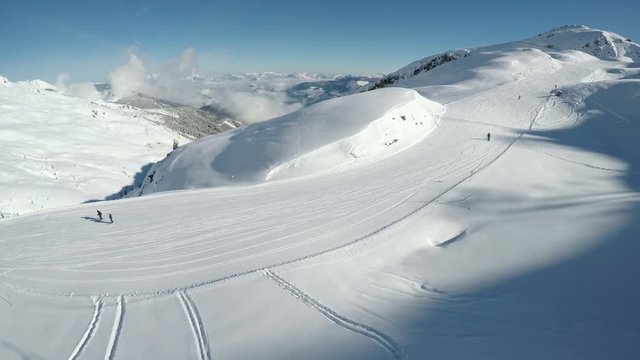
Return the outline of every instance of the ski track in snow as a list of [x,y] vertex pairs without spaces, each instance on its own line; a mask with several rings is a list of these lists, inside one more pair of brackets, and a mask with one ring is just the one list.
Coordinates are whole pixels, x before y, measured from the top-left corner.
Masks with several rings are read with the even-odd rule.
[[176,295],[180,301],[182,307],[192,330],[197,349],[198,349],[198,358],[201,360],[211,360],[209,344],[202,320],[196,307],[192,300],[185,291],[181,290],[176,292]]
[[4,301],[7,305],[12,306],[13,306],[13,304],[10,300],[6,298],[1,294],[0,295],[0,299]]
[[[346,330],[369,339],[382,348],[394,359],[406,359],[405,351],[390,336],[374,327],[351,319],[333,310],[278,274],[285,266],[309,260],[323,262],[326,255],[340,257],[347,253],[357,253],[386,235],[389,229],[412,217],[431,205],[470,206],[465,202],[472,194],[460,200],[447,201],[445,196],[497,161],[520,139],[534,128],[556,128],[575,117],[574,126],[582,119],[578,104],[589,102],[620,120],[629,123],[629,119],[593,99],[586,97],[579,88],[562,90],[568,97],[540,96],[510,113],[509,118],[518,120],[505,126],[485,120],[495,112],[492,107],[500,104],[484,98],[472,103],[468,100],[494,90],[501,84],[446,104],[462,101],[476,105],[481,116],[461,115],[460,109],[455,109],[449,118],[444,111],[436,121],[438,125],[443,120],[466,122],[471,130],[458,137],[451,137],[451,131],[440,133],[450,137],[460,149],[443,142],[446,157],[436,164],[416,162],[420,177],[400,179],[411,172],[390,173],[385,180],[396,188],[393,193],[378,194],[380,186],[361,186],[315,201],[312,206],[296,208],[288,213],[287,221],[271,224],[268,217],[260,218],[245,229],[247,221],[238,221],[241,225],[223,221],[215,226],[202,226],[186,236],[176,232],[154,240],[142,238],[140,243],[131,244],[121,241],[112,246],[76,247],[71,241],[53,255],[47,251],[36,251],[35,256],[23,258],[15,254],[4,255],[9,265],[0,270],[0,279],[9,279],[9,283],[0,281],[9,288],[6,300],[0,292],[0,300],[13,307],[10,295],[12,290],[38,296],[92,298],[94,310],[86,329],[68,358],[72,360],[80,358],[102,330],[106,298],[115,299],[115,314],[104,358],[109,360],[114,359],[123,328],[125,302],[145,302],[154,297],[177,296],[192,333],[198,359],[209,360],[212,353],[203,320],[188,291],[207,286],[213,286],[236,279],[264,277],[317,313]],[[194,276],[151,286],[135,284],[112,291],[106,288],[88,286],[77,292],[60,288],[43,289],[11,281],[16,279],[39,280],[27,277],[35,272],[27,272],[21,277],[20,270],[41,270],[47,267],[73,276],[52,276],[51,282],[63,284],[90,284],[144,281],[183,275]],[[49,164],[24,169],[39,176],[55,176],[52,160],[11,153],[17,157]],[[527,147],[527,149],[573,164],[603,171],[626,173],[623,169],[607,168],[565,158],[550,152]],[[546,112],[556,106],[556,102],[568,105],[568,115],[561,117],[544,116]],[[474,132],[487,128],[497,133],[490,142],[481,142]],[[629,201],[629,195],[593,194],[593,197],[609,201]],[[115,171],[90,164],[77,163],[81,166],[120,176]],[[465,231],[436,246],[443,247],[468,235]],[[330,203],[335,196],[354,193],[336,206]],[[328,214],[314,225],[306,219],[319,213]],[[352,174],[347,171],[332,175],[335,182]],[[420,288],[440,294],[441,290],[424,285]],[[515,73],[516,81],[528,78],[529,74]],[[125,266],[84,268],[100,264]],[[126,347],[120,344],[120,356],[126,356]],[[18,270],[8,269],[12,262],[17,262]],[[187,344],[189,356],[193,356],[193,345]],[[543,50],[540,44],[521,42]],[[600,80],[597,73],[588,82]],[[473,303],[463,298],[458,304]],[[70,176],[56,169],[58,176]],[[242,263],[241,268],[225,266]],[[290,250],[297,248],[301,250],[292,255]],[[110,273],[102,278],[93,274]],[[80,316],[81,326],[87,314]],[[430,189],[434,183],[445,183]],[[504,90],[493,95],[507,94]],[[430,146],[429,137],[424,142]],[[267,257],[278,253],[282,256]]]
[[102,299],[98,298],[93,298],[94,307],[94,311],[90,322],[86,330],[83,334],[80,340],[74,349],[72,353],[68,358],[68,360],[73,360],[77,359],[90,340],[95,330],[100,319],[101,314],[103,305]]
[[630,124],[632,123],[630,120],[623,116],[619,114],[613,110],[597,101],[592,99],[586,99],[586,101],[594,104],[598,106],[606,111],[612,115],[620,119],[625,122]]
[[376,329],[368,325],[357,322],[346,317],[325,306],[309,295],[269,269],[266,269],[261,271],[263,275],[272,280],[280,287],[303,302],[308,306],[315,310],[336,324],[350,331],[366,337],[377,343],[392,355],[393,359],[402,359],[406,358],[401,347],[395,343],[391,337]]
[[118,296],[116,300],[116,312],[112,329],[107,348],[104,359],[107,360],[112,360],[114,357],[117,344],[118,340],[120,336],[124,314],[124,300],[123,296]]
[[526,148],[529,150],[534,151],[551,157],[560,160],[594,169],[599,170],[615,172],[620,173],[628,173],[627,170],[602,167],[583,162],[568,159],[548,152],[536,149],[529,147]]
[[[457,161],[476,165],[470,171],[450,186],[444,189],[437,195],[392,221],[377,228],[355,239],[321,251],[289,259],[284,261],[263,266],[229,275],[179,287],[152,291],[138,291],[120,294],[118,295],[130,297],[154,297],[170,295],[174,293],[230,280],[239,277],[253,275],[265,268],[275,268],[321,256],[331,252],[350,247],[375,236],[417,213],[429,205],[436,203],[448,193],[464,182],[469,180],[476,174],[485,169],[504,155],[527,131],[521,131],[518,135],[512,138],[502,149],[498,146],[499,151],[496,155],[489,152],[483,153],[480,159],[476,158],[465,160],[461,158]],[[155,279],[161,277],[190,273],[199,270],[209,269],[283,251],[300,246],[322,240],[330,235],[344,230],[388,212],[404,203],[417,201],[409,200],[427,185],[423,182],[407,190],[411,192],[400,201],[380,212],[339,229],[298,242],[260,252],[198,268],[194,268],[148,276],[139,276],[131,278],[121,278],[117,281],[144,280]],[[527,130],[531,130],[538,119],[542,117],[547,109],[554,105],[555,98],[548,97],[529,122]],[[18,291],[47,296],[56,296],[69,297],[72,293],[58,293],[19,287],[12,284],[4,283],[8,286]],[[85,294],[74,292],[72,296],[79,297],[110,296],[114,293],[96,294]],[[304,231],[267,241],[273,242],[299,235]],[[449,170],[445,169],[439,178],[445,178],[451,175]],[[495,139],[490,143],[499,143],[505,140]],[[371,207],[367,206],[359,213]],[[327,226],[326,222],[321,226]]]

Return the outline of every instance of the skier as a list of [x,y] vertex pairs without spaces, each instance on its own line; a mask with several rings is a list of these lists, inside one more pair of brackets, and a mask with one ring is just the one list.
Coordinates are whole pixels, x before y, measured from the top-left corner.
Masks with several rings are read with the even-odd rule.
[[521,95],[519,95],[518,98],[519,101],[521,99]]
[[113,223],[112,213],[111,215],[109,212],[108,216],[111,223]]
[[490,141],[491,135],[490,133],[487,133],[487,141]]
[[99,219],[99,221],[102,221],[103,220],[102,213],[100,210],[97,210],[97,214]]

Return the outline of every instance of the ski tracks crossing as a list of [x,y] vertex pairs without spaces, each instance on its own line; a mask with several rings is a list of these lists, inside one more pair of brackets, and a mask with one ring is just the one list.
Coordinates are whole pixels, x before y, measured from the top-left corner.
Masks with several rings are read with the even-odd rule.
[[[263,275],[273,281],[281,288],[337,325],[356,334],[366,337],[375,342],[391,355],[393,359],[406,359],[403,349],[388,335],[373,327],[350,319],[334,311],[283,278],[268,268],[259,271]],[[274,265],[279,266],[311,258],[352,245],[370,237],[405,219],[430,204],[437,200],[457,186],[493,163],[509,150],[513,144],[526,133],[524,131],[510,141],[486,163],[484,159],[472,170],[470,175],[464,177],[433,199],[405,215],[353,241],[322,251],[293,259]],[[191,328],[200,360],[211,360],[211,353],[209,343],[202,319],[194,302],[184,288],[174,292],[179,301]],[[88,345],[100,323],[103,310],[105,305],[101,297],[93,297],[94,312],[84,333],[68,358],[72,360],[78,359]],[[125,302],[124,295],[116,296],[116,309],[113,325],[104,357],[105,360],[113,360],[121,333],[125,309]],[[528,125],[528,130],[532,129],[538,119],[541,118],[551,104],[547,102],[538,111]],[[226,277],[226,279],[254,273],[259,269],[255,269]],[[326,234],[308,239],[302,243],[317,241],[326,237]],[[276,248],[275,252],[301,245],[296,244]],[[215,279],[201,284],[191,285],[195,287],[219,281],[225,279]],[[291,237],[301,235],[304,231],[286,236]],[[272,249],[256,255],[262,255],[275,251]],[[240,259],[252,258],[257,254]],[[416,194],[414,191],[408,198]],[[10,273],[12,269],[3,274]],[[148,295],[160,295],[158,294],[144,294]]]
[[297,298],[310,307],[331,321],[347,330],[366,337],[375,342],[382,347],[396,360],[405,359],[406,357],[402,349],[391,337],[376,329],[370,326],[350,319],[338,313],[326,306],[322,304],[314,298],[269,269],[262,270],[263,275],[272,280],[280,287],[286,291],[291,295]]
[[[198,352],[198,360],[211,360],[209,344],[202,320],[196,306],[192,300],[184,290],[180,290],[175,293],[178,298],[192,330]],[[88,345],[96,331],[101,320],[104,307],[104,301],[99,297],[93,297],[94,311],[87,327],[71,354],[68,356],[67,360],[77,360]],[[112,327],[104,357],[104,360],[114,360],[116,349],[121,336],[125,310],[125,301],[123,296],[116,297],[116,306],[114,319]]]

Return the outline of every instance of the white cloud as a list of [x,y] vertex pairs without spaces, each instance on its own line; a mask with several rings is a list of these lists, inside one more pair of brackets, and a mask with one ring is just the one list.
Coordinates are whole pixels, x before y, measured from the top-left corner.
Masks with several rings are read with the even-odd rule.
[[57,75],[57,76],[55,84],[56,89],[61,92],[64,92],[66,88],[66,81],[67,83],[71,76],[67,73],[61,73]]
[[99,100],[103,98],[102,94],[99,93],[95,88],[93,84],[89,83],[75,83],[67,84],[71,77],[68,73],[60,73],[57,77],[55,85],[58,91],[67,95],[81,98],[91,100]]
[[303,106],[299,103],[287,104],[287,97],[284,93],[276,92],[259,94],[246,91],[233,91],[223,90],[216,98],[222,108],[234,115],[236,118],[244,123],[252,123],[283,115],[299,109]]
[[75,83],[69,85],[66,91],[67,94],[81,98],[95,101],[103,99],[103,95],[97,91],[94,85],[90,83]]
[[190,48],[185,49],[178,60],[178,67],[177,65],[178,70],[181,75],[190,75],[194,73],[196,68],[197,62],[196,54],[194,49],[190,47]]
[[257,79],[243,79],[233,80],[225,79],[202,82],[189,80],[191,76],[197,74],[197,66],[198,62],[196,51],[192,48],[186,48],[179,57],[162,64],[152,76],[146,65],[134,50],[129,51],[127,62],[113,70],[108,76],[112,94],[117,98],[127,97],[139,93],[149,96],[182,104],[198,107],[210,104],[218,105],[230,113],[237,119],[245,123],[255,122],[286,114],[301,108],[302,104],[291,104],[284,90],[297,80],[274,75],[273,79],[261,79],[256,73]]
[[118,98],[129,96],[139,93],[145,93],[148,91],[146,82],[147,74],[145,65],[133,49],[130,49],[128,53],[128,61],[124,64],[118,67],[110,73],[109,72],[108,78],[112,93]]
[[182,53],[180,57],[166,63],[162,66],[157,74],[158,76],[154,79],[148,95],[184,104],[196,106],[201,106],[204,100],[201,93],[201,86],[189,80],[189,76],[196,74],[197,66],[197,58],[194,48],[186,48]]

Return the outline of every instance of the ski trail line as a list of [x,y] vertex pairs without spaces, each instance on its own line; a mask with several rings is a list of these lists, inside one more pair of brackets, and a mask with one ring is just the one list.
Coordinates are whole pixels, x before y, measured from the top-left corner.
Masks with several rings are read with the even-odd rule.
[[624,121],[629,124],[631,124],[631,121],[625,117],[619,114],[611,109],[600,103],[595,100],[586,98],[586,102],[590,102],[598,106],[616,117]]
[[[171,295],[178,291],[183,291],[226,281],[234,278],[253,275],[266,268],[279,267],[321,256],[331,252],[350,247],[385,231],[417,213],[428,206],[437,202],[447,194],[466,181],[470,181],[471,177],[479,173],[497,161],[521,138],[532,129],[537,119],[541,118],[551,103],[552,98],[539,108],[533,119],[529,121],[527,128],[509,141],[503,149],[485,164],[486,157],[470,173],[443,190],[436,196],[429,200],[425,200],[422,204],[393,220],[383,225],[349,241],[329,248],[264,266],[258,267],[211,279],[170,289],[166,289],[154,291],[140,291],[133,293],[125,293],[121,294],[130,297],[155,297]],[[44,296],[69,297],[71,293],[52,292],[36,289],[22,287],[5,282],[0,283],[16,291]],[[273,249],[262,253],[244,257],[243,260],[288,249],[297,245],[293,244],[283,248]],[[77,297],[107,296],[111,293],[82,293],[74,292],[73,295]],[[399,202],[393,208],[410,199],[412,195]],[[166,276],[178,274],[177,273],[163,274]],[[311,242],[308,239],[305,243]]]
[[10,306],[13,306],[13,303],[11,302],[3,296],[1,295],[0,294],[0,299],[1,299],[5,302]]
[[608,171],[622,173],[627,173],[627,171],[622,169],[618,169],[602,167],[583,162],[568,159],[548,152],[528,147],[527,149],[533,151],[549,156],[556,159],[579,165],[598,170]]
[[352,320],[341,315],[324,305],[320,303],[315,299],[269,269],[264,269],[261,273],[275,282],[280,287],[303,302],[308,306],[315,310],[336,324],[348,330],[368,338],[377,343],[392,355],[393,359],[399,360],[405,358],[403,350],[394,342],[392,338],[380,331],[370,326]]
[[201,317],[200,316],[194,303],[184,290],[182,290],[175,293],[180,301],[184,311],[192,330],[198,351],[199,360],[208,360],[211,358],[210,354],[210,350],[206,334]]
[[86,346],[91,338],[100,319],[103,304],[100,298],[93,298],[94,307],[94,311],[90,322],[87,328],[83,334],[80,340],[69,357],[68,356],[68,360],[75,360],[80,354]]
[[123,296],[118,296],[116,300],[116,312],[112,329],[104,359],[107,360],[112,360],[114,356],[117,343],[120,333],[122,325],[122,321],[124,316],[124,300]]
[[3,275],[5,275],[10,273],[15,269],[10,269],[5,271],[1,273],[0,272],[0,276]]

